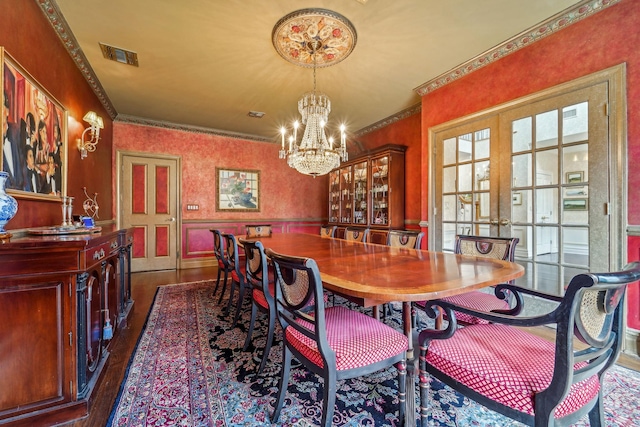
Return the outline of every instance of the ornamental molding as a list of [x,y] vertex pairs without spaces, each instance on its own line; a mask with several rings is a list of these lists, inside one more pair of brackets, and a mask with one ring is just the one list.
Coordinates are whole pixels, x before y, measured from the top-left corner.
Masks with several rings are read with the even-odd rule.
[[39,5],[73,60],[100,101],[112,120],[117,116],[117,113],[96,75],[79,45],[68,24],[62,14],[57,4],[54,0],[37,0]]
[[273,138],[268,138],[247,134],[220,130],[211,128],[180,124],[165,121],[161,121],[140,117],[121,114],[118,114],[114,121],[114,122],[132,124],[173,130],[204,134],[230,138],[248,140],[258,142],[275,142]]
[[414,91],[423,96],[496,61],[534,43],[606,8],[620,2],[622,0],[585,0],[570,8],[557,14],[529,29],[524,31],[491,49],[415,88]]
[[421,112],[421,108],[422,104],[419,103],[375,123],[359,130],[354,134],[358,137],[360,137],[367,134],[385,127],[393,123],[397,122],[413,115]]

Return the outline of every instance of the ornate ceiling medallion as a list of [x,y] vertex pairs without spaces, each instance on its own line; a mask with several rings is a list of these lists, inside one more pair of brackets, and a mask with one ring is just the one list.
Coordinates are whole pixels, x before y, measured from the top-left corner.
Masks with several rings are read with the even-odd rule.
[[[320,68],[330,66],[340,62],[350,55],[354,48],[357,40],[356,30],[349,20],[336,12],[324,9],[313,8],[295,11],[281,18],[275,26],[272,33],[272,42],[278,54],[288,61],[296,65],[309,68],[316,67]],[[314,50],[316,54],[314,65]]]

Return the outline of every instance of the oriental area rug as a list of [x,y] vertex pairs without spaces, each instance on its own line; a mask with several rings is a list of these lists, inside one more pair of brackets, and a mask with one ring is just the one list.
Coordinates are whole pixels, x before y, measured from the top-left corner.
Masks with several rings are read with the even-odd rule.
[[[259,376],[256,371],[261,359],[266,333],[265,315],[259,315],[253,337],[253,346],[243,352],[250,309],[246,304],[244,315],[235,328],[213,296],[214,281],[202,281],[160,287],[131,361],[107,426],[163,426],[272,426],[269,419],[277,393],[282,347],[281,332],[278,326],[268,364]],[[363,378],[339,381],[333,426],[397,426],[396,370],[392,368]],[[431,415],[428,426],[509,426],[518,424],[465,398],[436,380],[432,380],[430,390]],[[277,426],[314,426],[319,424],[322,411],[322,380],[297,363],[294,358],[287,396]],[[640,373],[616,366],[606,374],[604,386],[604,404],[607,426],[640,426]],[[385,316],[385,322],[400,327],[400,305],[391,308],[394,314]],[[577,426],[588,426],[586,419]]]

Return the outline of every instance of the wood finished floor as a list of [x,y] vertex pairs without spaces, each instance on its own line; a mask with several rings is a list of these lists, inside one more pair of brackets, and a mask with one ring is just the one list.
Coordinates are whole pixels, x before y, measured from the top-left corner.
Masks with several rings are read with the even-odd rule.
[[[117,336],[111,344],[111,352],[101,380],[93,394],[94,398],[91,405],[90,415],[84,419],[65,424],[64,427],[101,427],[106,425],[125,373],[130,358],[143,327],[156,292],[157,287],[161,285],[211,279],[216,279],[216,271],[215,267],[184,270],[136,273],[132,274],[132,297],[135,302],[127,325],[119,330]],[[622,355],[617,363],[623,366],[640,371],[640,359],[634,356]],[[552,330],[545,328],[540,331],[540,335],[547,338],[552,338]]]

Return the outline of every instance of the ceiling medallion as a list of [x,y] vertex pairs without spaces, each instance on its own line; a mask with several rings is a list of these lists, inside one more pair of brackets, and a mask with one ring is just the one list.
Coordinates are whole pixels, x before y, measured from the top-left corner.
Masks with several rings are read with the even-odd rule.
[[296,11],[289,14],[280,19],[274,27],[272,34],[272,42],[279,55],[289,62],[307,68],[322,68],[336,64],[347,58],[354,49],[357,39],[357,33],[351,22],[345,17],[335,12],[325,9],[311,8]]

